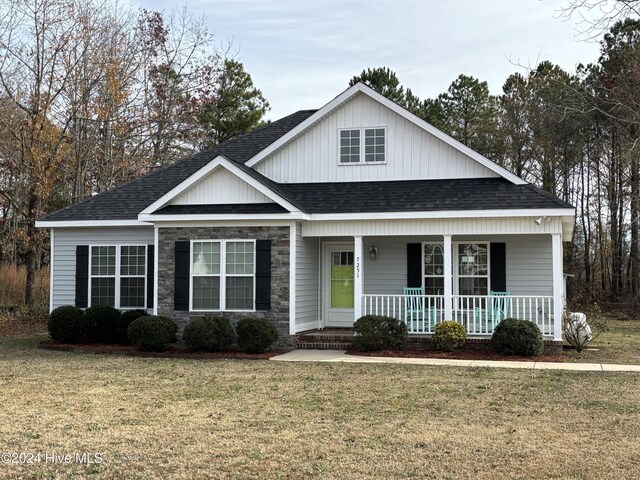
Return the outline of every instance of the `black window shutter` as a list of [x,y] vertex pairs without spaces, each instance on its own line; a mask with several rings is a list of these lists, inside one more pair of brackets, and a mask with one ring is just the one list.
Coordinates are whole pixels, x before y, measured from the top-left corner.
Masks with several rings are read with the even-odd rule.
[[147,298],[147,309],[150,309],[154,307],[154,280],[155,282],[154,273],[155,266],[154,251],[154,245],[148,245],[147,250],[147,290],[146,294]]
[[78,245],[76,248],[76,264],[75,287],[75,306],[81,308],[87,308],[88,304],[88,292],[89,270],[89,246],[85,245]]
[[174,310],[184,311],[189,309],[189,287],[190,255],[190,241],[175,241],[175,272],[174,277],[175,281],[174,288]]
[[256,310],[269,310],[271,307],[271,240],[256,240],[256,293],[255,298]]
[[412,287],[416,288],[422,286],[422,247],[420,243],[409,243],[407,246],[407,287]]
[[492,291],[503,292],[507,290],[506,281],[506,247],[505,243],[490,243],[490,286]]

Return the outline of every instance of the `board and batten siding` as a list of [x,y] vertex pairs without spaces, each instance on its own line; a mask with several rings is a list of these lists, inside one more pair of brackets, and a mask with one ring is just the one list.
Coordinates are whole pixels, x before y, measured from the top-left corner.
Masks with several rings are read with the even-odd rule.
[[320,315],[319,302],[320,302],[319,275],[318,266],[319,268],[320,240],[317,238],[303,238],[301,235],[301,229],[298,224],[296,240],[296,293],[295,316],[295,332],[317,328]]
[[[511,295],[552,296],[552,247],[550,235],[523,236],[517,235],[507,236],[453,237],[453,242],[474,241],[502,242],[506,244],[506,283]],[[372,245],[376,246],[378,253],[375,260],[371,260],[368,255],[364,255],[364,294],[401,295],[407,281],[407,244],[430,241],[442,242],[442,237],[405,237],[401,238],[379,237],[366,237],[364,241],[364,250],[366,254]]]
[[171,203],[175,205],[223,204],[266,203],[274,203],[271,199],[238,177],[222,167],[219,167],[209,174],[202,180],[175,198]]
[[51,305],[53,309],[63,305],[75,305],[76,245],[107,245],[154,244],[154,232],[153,227],[110,227],[108,228],[54,228],[54,235],[52,284],[51,288],[52,300]]
[[[255,166],[258,171],[274,181],[288,183],[434,179],[497,177],[495,173],[363,93],[358,94],[350,101],[333,111],[296,138]],[[345,128],[364,128],[368,127],[386,128],[386,159],[385,164],[340,165],[338,160],[339,148],[339,130]]]

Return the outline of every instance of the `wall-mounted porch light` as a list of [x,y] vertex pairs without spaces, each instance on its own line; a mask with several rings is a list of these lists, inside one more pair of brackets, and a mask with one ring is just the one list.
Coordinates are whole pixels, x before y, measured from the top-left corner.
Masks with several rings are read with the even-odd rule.
[[543,221],[546,221],[547,223],[551,222],[552,218],[548,216],[544,216],[546,217],[541,217],[533,221],[537,226],[541,225]]
[[377,252],[377,248],[375,245],[371,245],[370,249],[369,250],[369,256],[371,260],[375,260],[377,256],[378,250]]

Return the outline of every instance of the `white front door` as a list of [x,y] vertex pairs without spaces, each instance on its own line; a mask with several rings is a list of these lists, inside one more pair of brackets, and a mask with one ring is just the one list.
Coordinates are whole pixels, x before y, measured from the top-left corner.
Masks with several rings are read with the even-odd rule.
[[325,244],[323,252],[323,274],[324,282],[323,286],[324,308],[324,327],[352,327],[354,322],[354,250],[352,244]]

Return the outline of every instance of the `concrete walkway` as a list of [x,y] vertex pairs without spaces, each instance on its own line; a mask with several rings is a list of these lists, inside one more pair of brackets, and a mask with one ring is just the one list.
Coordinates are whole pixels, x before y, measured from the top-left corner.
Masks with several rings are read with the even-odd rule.
[[305,362],[333,362],[356,363],[385,363],[442,366],[477,367],[509,368],[547,370],[587,371],[592,372],[640,372],[640,365],[625,365],[590,363],[566,363],[544,362],[504,361],[476,360],[468,360],[425,358],[372,357],[356,355],[347,355],[343,350],[295,350],[269,359],[274,361]]

